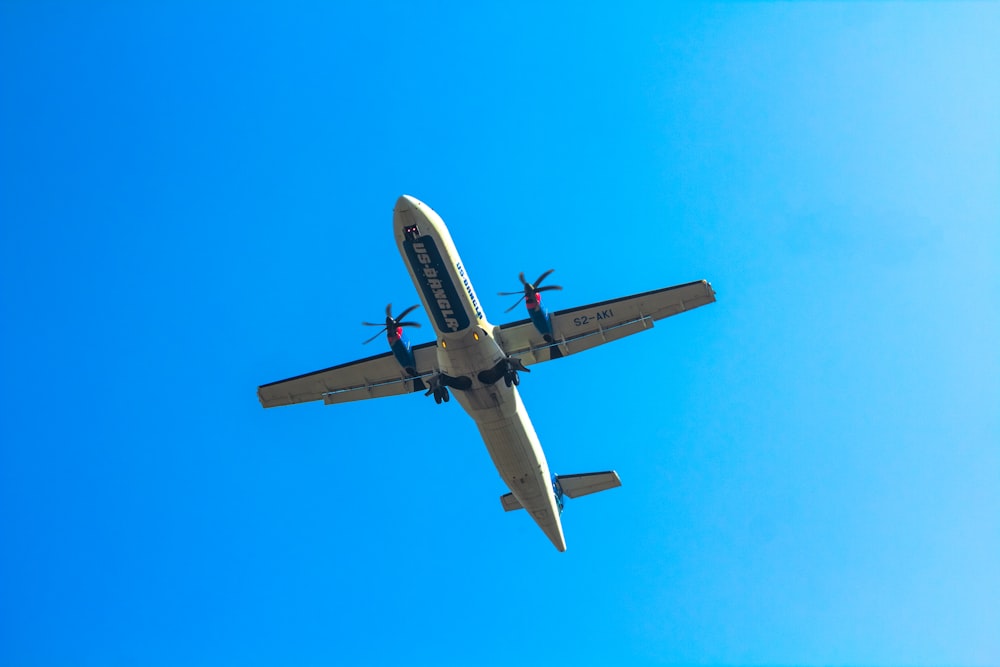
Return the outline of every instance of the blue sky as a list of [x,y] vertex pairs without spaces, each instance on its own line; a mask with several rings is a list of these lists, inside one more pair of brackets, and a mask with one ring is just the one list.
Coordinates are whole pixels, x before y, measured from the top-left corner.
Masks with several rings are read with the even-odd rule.
[[[1000,149],[1000,5],[955,3],[458,5],[401,3],[346,10],[333,4],[4,2],[0,7],[0,456],[0,665],[780,664],[995,665],[1000,661]],[[556,268],[547,306],[562,308],[703,278],[717,289],[718,303],[659,323],[655,330],[535,370],[520,387],[551,464],[560,473],[616,468],[623,488],[569,503],[563,516],[569,550],[560,555],[526,516],[501,512],[503,487],[468,416],[418,395],[332,407],[310,405],[263,411],[255,398],[256,385],[381,351],[358,322],[418,301],[391,238],[391,207],[402,192],[424,199],[445,218],[490,318],[499,323],[518,275]]]

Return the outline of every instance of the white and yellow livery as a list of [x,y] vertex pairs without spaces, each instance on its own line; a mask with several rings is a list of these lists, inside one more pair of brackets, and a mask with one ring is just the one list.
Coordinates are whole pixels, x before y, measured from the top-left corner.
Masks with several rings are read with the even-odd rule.
[[615,471],[553,476],[518,391],[519,372],[529,372],[528,366],[573,354],[652,327],[654,321],[713,302],[716,294],[705,280],[550,313],[541,308],[538,292],[557,287],[537,287],[547,272],[532,285],[523,280],[529,319],[498,326],[488,320],[448,229],[438,214],[417,199],[404,195],[398,199],[394,213],[394,234],[398,248],[436,333],[436,341],[409,347],[387,307],[387,328],[391,352],[258,387],[258,396],[264,408],[318,400],[330,404],[422,391],[440,403],[454,397],[476,424],[498,472],[510,491],[500,498],[505,510],[525,509],[560,552],[567,549],[560,520],[564,495],[572,498],[621,485]]

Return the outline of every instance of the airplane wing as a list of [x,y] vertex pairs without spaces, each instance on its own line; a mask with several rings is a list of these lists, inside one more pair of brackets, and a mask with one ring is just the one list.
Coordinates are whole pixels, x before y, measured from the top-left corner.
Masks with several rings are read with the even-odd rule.
[[501,326],[496,334],[507,355],[516,356],[528,365],[576,353],[651,328],[654,321],[714,302],[715,294],[710,284],[703,280],[555,312],[550,314],[554,343],[547,343],[528,319]]
[[417,370],[417,377],[409,377],[390,352],[264,385],[258,387],[258,397],[263,407],[267,408],[305,402],[321,400],[326,404],[342,403],[420,391],[426,388],[422,380],[437,372],[436,343],[431,342],[412,347]]

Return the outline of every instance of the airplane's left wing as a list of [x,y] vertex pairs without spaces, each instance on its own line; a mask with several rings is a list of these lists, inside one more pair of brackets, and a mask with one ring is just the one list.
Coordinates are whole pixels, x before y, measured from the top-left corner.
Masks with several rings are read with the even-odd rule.
[[579,352],[651,328],[654,321],[714,302],[715,294],[710,284],[703,280],[555,312],[551,314],[553,342],[546,342],[528,319],[501,326],[497,334],[506,353],[518,357],[527,365],[541,362]]
[[412,347],[416,364],[417,376],[412,378],[401,368],[391,351],[386,353],[260,386],[257,391],[262,406],[266,408],[320,400],[327,404],[340,403],[409,393],[426,389],[423,380],[437,371],[436,344],[432,342]]

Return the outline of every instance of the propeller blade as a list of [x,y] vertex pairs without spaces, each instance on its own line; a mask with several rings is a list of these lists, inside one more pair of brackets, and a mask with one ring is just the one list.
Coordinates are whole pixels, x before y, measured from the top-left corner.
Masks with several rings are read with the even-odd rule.
[[367,344],[373,341],[377,338],[385,331],[386,331],[386,329],[383,325],[382,330],[381,330],[373,336],[367,340],[363,342],[363,344]]
[[[541,287],[540,284],[550,275],[554,272],[554,269],[549,269],[540,275],[533,285],[529,283],[525,280],[524,272],[520,272],[518,276],[523,287],[523,296],[526,298],[532,298],[539,292],[551,290],[562,290],[563,288],[557,285],[552,285]],[[498,296],[512,296],[517,295],[521,297],[522,293],[516,292],[497,292]],[[517,306],[517,302],[509,308],[504,312],[509,312]]]
[[519,298],[516,302],[504,311],[505,313],[510,312],[516,308],[516,307],[522,303],[523,299]]
[[392,306],[391,302],[389,303],[388,303],[385,310],[386,314],[386,318],[393,319],[391,313]]
[[407,315],[420,306],[416,304],[406,309],[394,318],[396,321],[401,320]]
[[533,287],[537,290],[538,287],[542,281],[552,273],[554,272],[554,269],[549,269],[539,276],[539,278],[533,283]]
[[384,328],[385,327],[385,323],[384,322],[380,323],[373,323],[365,321],[364,320],[361,324],[365,326],[375,326]]
[[421,324],[418,322],[414,322],[397,322],[396,325],[398,327],[413,327],[420,328]]

